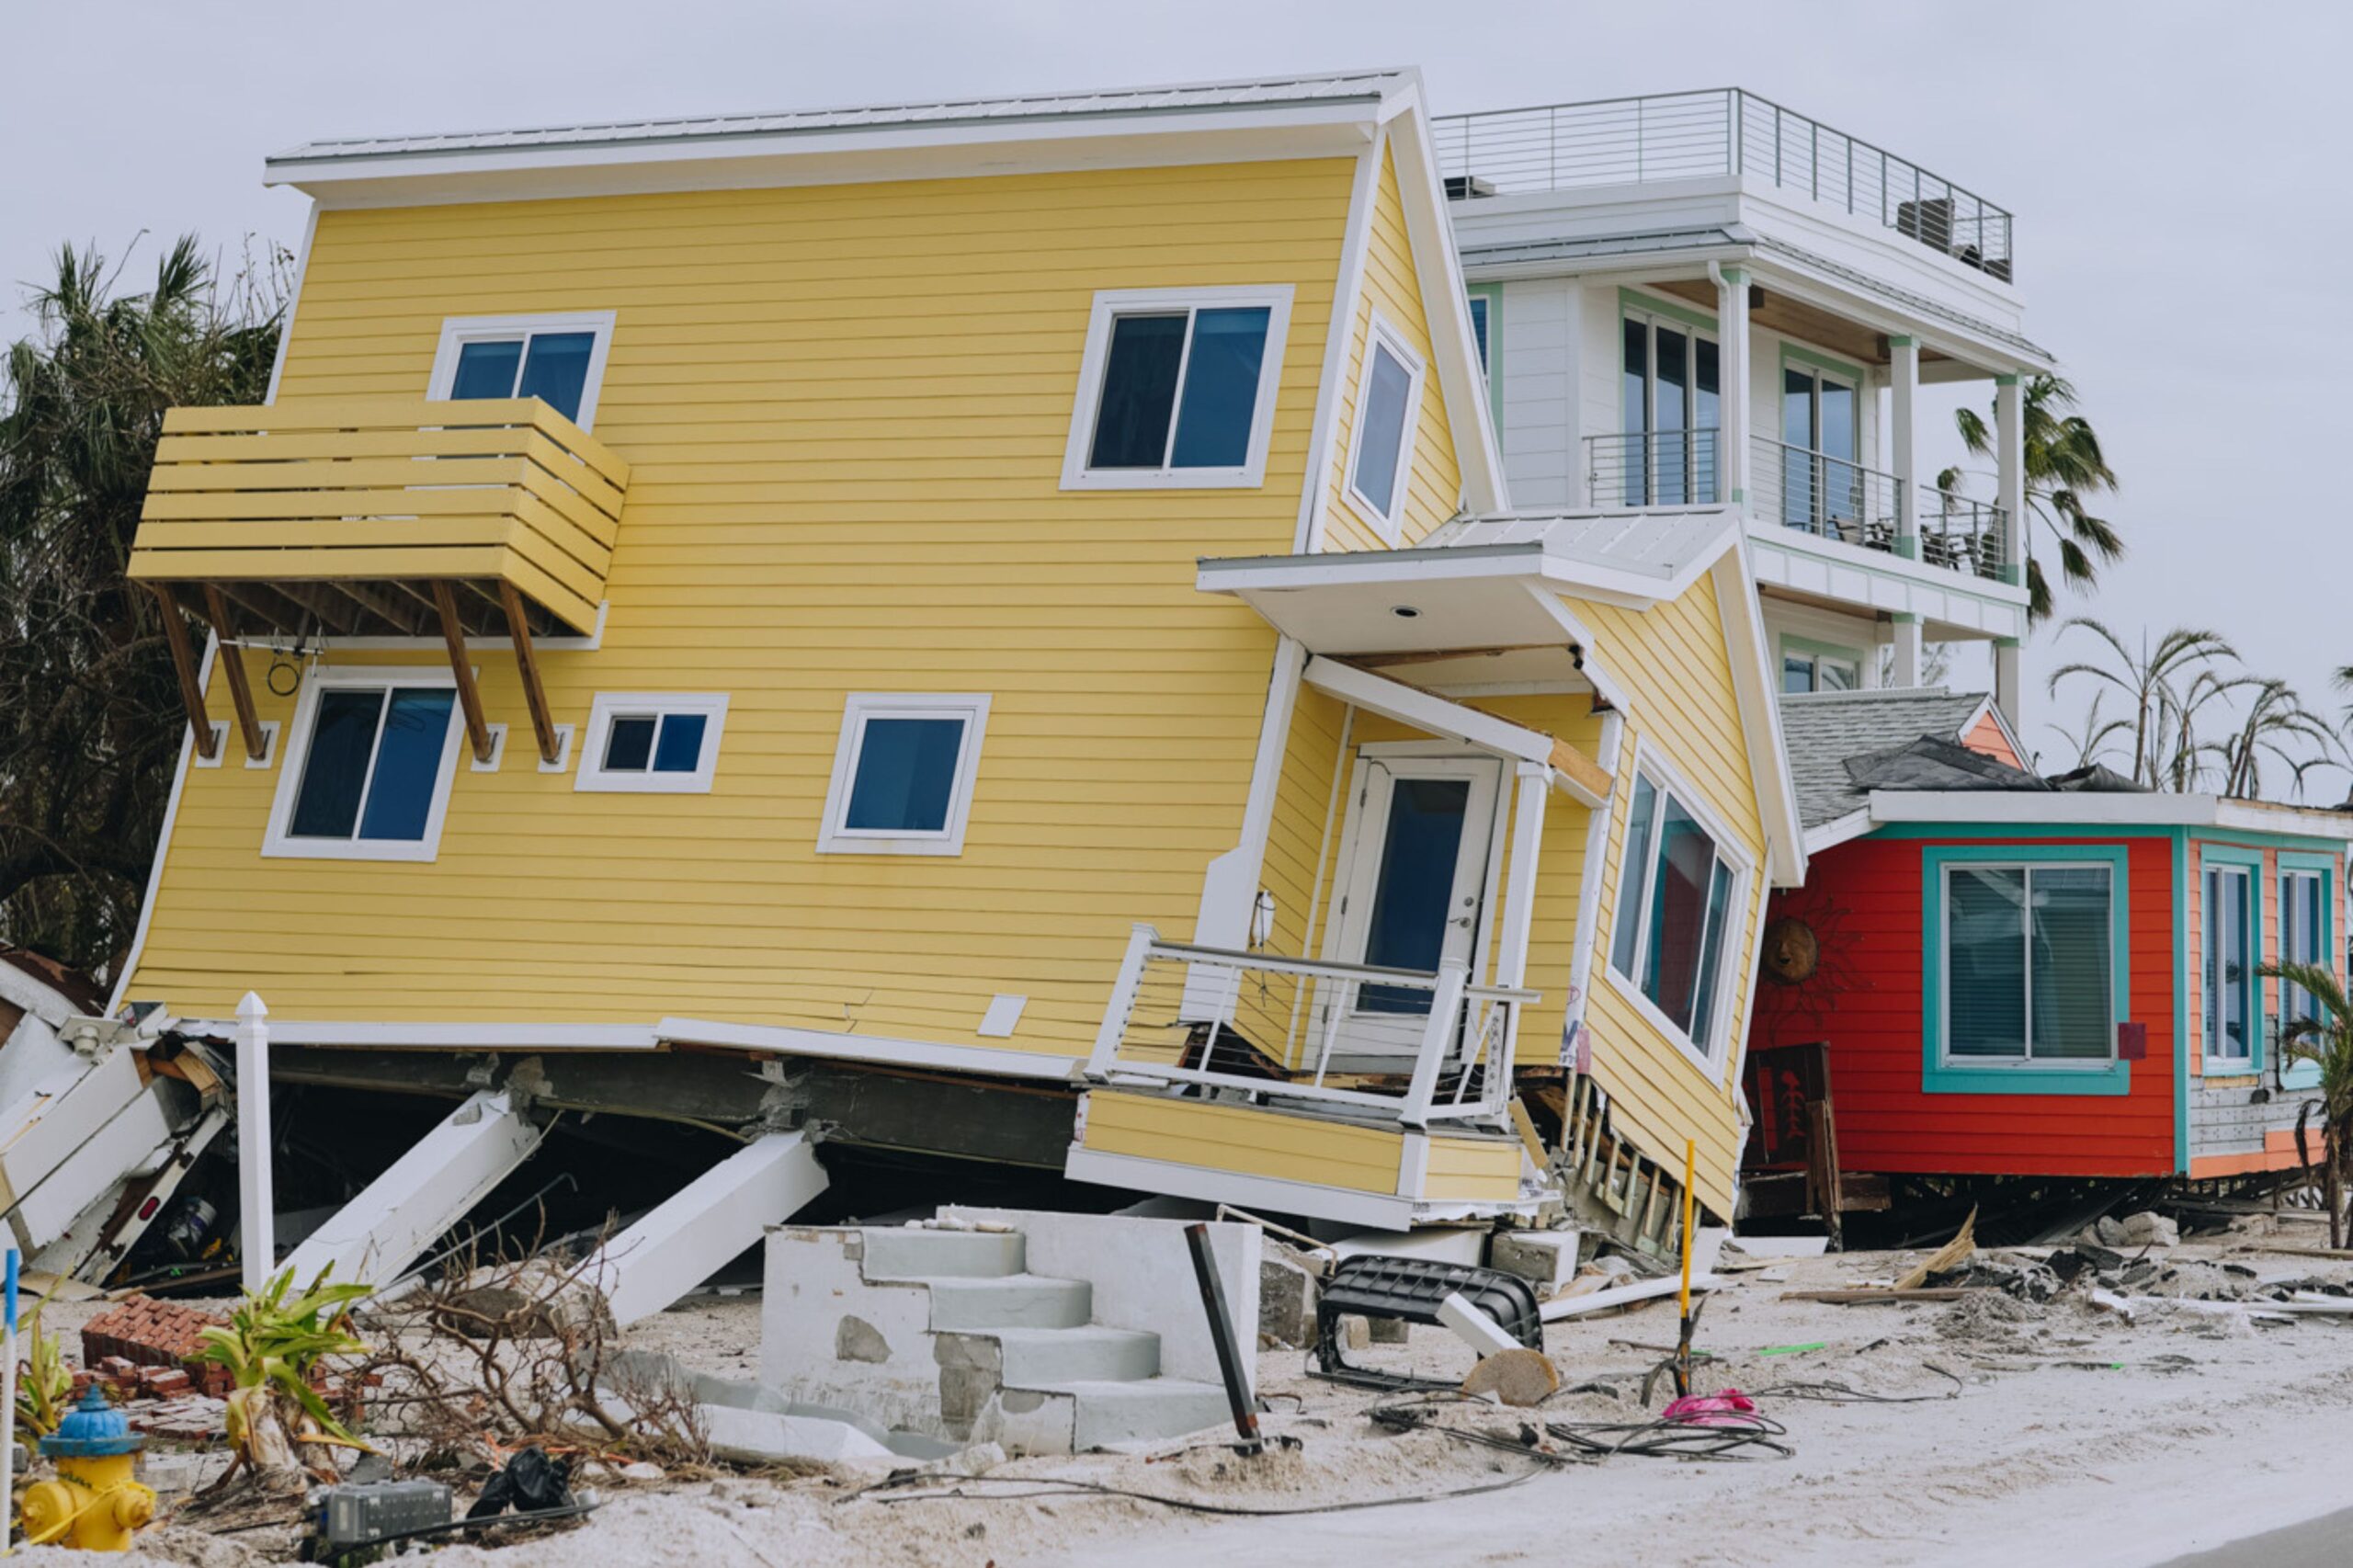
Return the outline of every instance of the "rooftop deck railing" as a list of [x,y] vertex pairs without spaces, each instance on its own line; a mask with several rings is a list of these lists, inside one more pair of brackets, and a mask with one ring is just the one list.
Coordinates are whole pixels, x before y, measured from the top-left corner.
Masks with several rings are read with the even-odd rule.
[[1535,992],[1472,984],[1459,963],[1427,971],[1305,960],[1162,941],[1150,926],[1136,927],[1086,1072],[1096,1082],[1187,1087],[1423,1127],[1436,1121],[1498,1123],[1509,1096],[1512,1053],[1520,1009],[1539,997]]
[[2013,277],[2012,213],[1907,160],[1740,88],[1729,88],[1437,117],[1431,125],[1449,193],[1458,197],[1541,192],[1735,174],[1758,178],[1877,223],[1998,278]]
[[[1904,554],[1900,513],[1901,480],[1852,460],[1756,436],[1752,437],[1747,504],[1755,514],[1795,529],[1873,551]],[[2006,513],[1998,506],[1924,484],[1915,498],[1916,558],[1929,564],[1993,581],[2003,578],[2006,561]]]

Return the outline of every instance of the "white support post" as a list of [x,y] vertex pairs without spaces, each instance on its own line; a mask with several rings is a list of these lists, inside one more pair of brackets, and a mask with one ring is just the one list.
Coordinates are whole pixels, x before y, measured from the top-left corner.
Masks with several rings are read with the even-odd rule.
[[[2004,579],[2018,585],[2026,584],[2027,534],[2023,390],[2018,375],[1997,376],[1996,410],[1997,504],[2002,510]],[[1999,639],[1995,649],[1996,700],[2015,733],[2024,733],[2026,725],[2022,710],[2021,647],[2018,638]]]
[[805,1131],[764,1134],[709,1170],[605,1244],[587,1274],[603,1292],[616,1325],[625,1327],[666,1308],[759,1241],[767,1227],[783,1224],[826,1190],[828,1178]]
[[544,1131],[507,1092],[478,1091],[290,1253],[287,1260],[302,1285],[327,1269],[335,1282],[388,1286],[539,1148]]
[[1723,267],[1719,274],[1719,335],[1720,426],[1717,458],[1718,500],[1730,506],[1744,506],[1747,500],[1750,410],[1749,364],[1750,351],[1749,275],[1741,267]]
[[1118,1053],[1151,946],[1159,939],[1154,926],[1139,922],[1132,926],[1130,941],[1085,1070],[1086,1077],[1098,1082],[1107,1078]]
[[[1890,438],[1891,465],[1896,483],[1898,503],[1896,553],[1909,559],[1919,559],[1919,509],[1922,493],[1917,457],[1916,407],[1918,388],[1919,347],[1916,338],[1906,335],[1890,336],[1892,411]],[[1898,614],[1893,623],[1893,687],[1911,687],[1921,685],[1923,658],[1921,624],[1915,615]]]
[[241,1282],[246,1291],[264,1290],[275,1269],[274,1189],[271,1158],[271,1128],[267,1007],[256,993],[249,991],[236,1006],[235,1045],[239,1172]]
[[1461,960],[1449,958],[1441,962],[1410,1086],[1400,1112],[1401,1123],[1420,1129],[1427,1124],[1439,1070],[1454,1038],[1467,983],[1467,969]]
[[[1518,988],[1525,984],[1540,855],[1550,793],[1550,767],[1524,762],[1516,765],[1518,785],[1495,969],[1495,983],[1502,988]],[[1494,1103],[1508,1083],[1515,1056],[1520,1009],[1516,1004],[1498,1003],[1506,1008],[1506,1026],[1487,1066],[1487,1100]]]

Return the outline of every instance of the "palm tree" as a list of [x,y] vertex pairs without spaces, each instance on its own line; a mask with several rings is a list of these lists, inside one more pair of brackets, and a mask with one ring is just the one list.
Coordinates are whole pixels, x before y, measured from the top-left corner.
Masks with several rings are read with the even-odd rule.
[[2061,665],[2049,676],[2048,688],[2055,696],[2062,680],[2083,676],[2122,695],[2128,713],[2101,726],[2086,725],[2086,741],[2090,747],[2104,746],[2110,735],[2130,736],[2132,781],[2150,789],[2186,789],[2195,785],[2200,747],[2195,728],[2197,717],[2211,703],[2228,695],[2237,683],[2215,667],[2218,661],[2236,659],[2235,652],[2218,632],[2180,627],[2165,633],[2152,649],[2144,632],[2138,653],[2102,621],[2087,617],[2073,617],[2062,625],[2062,632],[2079,629],[2096,636],[2115,657],[2112,665],[2078,660]]
[[[2120,560],[2124,545],[2110,523],[2086,511],[2085,498],[2117,490],[2118,478],[2106,462],[2097,434],[2083,415],[2072,412],[2077,397],[2070,382],[2056,375],[2034,375],[2021,387],[2026,519],[2014,519],[2014,527],[2039,523],[2055,542],[2063,577],[2071,587],[2086,592],[2095,586],[2098,566]],[[1994,426],[1974,409],[1964,407],[1955,413],[1959,431],[1969,452],[1982,459],[1995,456]],[[2029,528],[2027,566],[2030,619],[2038,622],[2050,617],[2053,604],[2048,578],[2032,549],[2034,528]],[[1938,488],[1957,492],[1961,471],[1949,468],[1938,476]]]
[[2307,963],[2264,963],[2259,973],[2303,989],[2316,1005],[2318,1016],[2283,1020],[2279,1033],[2280,1049],[2287,1059],[2313,1061],[2320,1067],[2319,1105],[2323,1114],[2324,1155],[2322,1176],[2330,1224],[2331,1248],[2342,1247],[2345,1239],[2343,1194],[2347,1176],[2353,1170],[2353,1006],[2329,967]]
[[2333,763],[2335,737],[2325,722],[2309,711],[2284,680],[2249,676],[2230,684],[2253,693],[2234,731],[2207,746],[2222,766],[2222,792],[2230,799],[2256,799],[2261,790],[2261,765],[2266,756],[2287,766],[2299,799],[2308,771]]
[[51,282],[28,292],[37,335],[10,347],[0,369],[0,941],[34,946],[85,969],[100,970],[130,939],[184,726],[156,601],[124,578],[165,411],[173,405],[257,403],[265,395],[278,333],[280,259],[248,269],[224,297],[193,237],[167,248],[145,293],[118,291],[117,275],[95,251],[61,250]]

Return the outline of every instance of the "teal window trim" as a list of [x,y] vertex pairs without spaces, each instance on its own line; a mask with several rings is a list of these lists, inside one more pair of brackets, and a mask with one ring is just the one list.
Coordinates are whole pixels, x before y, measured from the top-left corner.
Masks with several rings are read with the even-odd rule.
[[1466,285],[1466,296],[1485,301],[1487,320],[1486,338],[1487,355],[1485,369],[1490,405],[1495,428],[1500,440],[1503,428],[1502,395],[1504,351],[1503,324],[1504,309],[1502,283],[1485,282]]
[[[2063,838],[2086,841],[2138,840],[2166,840],[2179,834],[2211,833],[2211,828],[2143,824],[2056,823],[1905,823],[1888,824],[1875,830],[1874,836],[1884,838],[1988,839]],[[2230,845],[2307,850],[2316,841],[2308,836],[2233,831],[2229,838]]]
[[1847,689],[1860,689],[1865,665],[1865,654],[1861,649],[1821,642],[1797,635],[1779,634],[1775,665],[1778,673],[1779,661],[1789,656],[1800,656],[1818,660],[1827,657],[1852,665],[1856,677],[1854,686]]
[[[2342,973],[2336,928],[2340,863],[2335,854],[2280,850],[2277,858],[2281,881],[2290,872],[2315,874],[2321,879],[2320,922],[2317,935],[2320,960],[2335,972]],[[2279,1074],[2280,1086],[2286,1089],[2300,1090],[2316,1087],[2320,1081],[2320,1063],[2305,1058],[2290,1063],[2282,1062]],[[2285,914],[2283,906],[2280,958],[2285,960]],[[2275,1039],[2281,1021],[2277,1012],[2271,1021]]]
[[1667,297],[1641,291],[1621,286],[1618,291],[1621,313],[1642,313],[1674,321],[1717,337],[1719,333],[1718,317],[1712,312],[1706,312]]
[[2188,830],[2177,826],[2165,831],[2170,842],[2173,931],[2173,988],[2174,1036],[2173,1046],[2174,1127],[2177,1173],[2186,1176],[2192,1166],[2189,1124],[2190,1025],[2188,1010],[2188,974],[2192,959],[2188,921]]
[[[2210,868],[2225,867],[2245,871],[2249,902],[2249,952],[2251,964],[2258,969],[2265,959],[2263,908],[2265,887],[2264,853],[2259,849],[2202,841],[2199,846],[2198,873],[2201,895],[2196,959],[2202,976],[2207,949],[2213,937],[2213,907],[2203,896],[2205,878]],[[2264,990],[2259,975],[2250,976],[2249,1054],[2245,1059],[2213,1055],[2213,1041],[2204,1036],[2204,1014],[2212,1000],[2200,986],[2199,1045],[2203,1075],[2240,1077],[2262,1073],[2266,1059],[2266,1020],[2263,1006]]]
[[1921,889],[1923,928],[1923,1092],[1929,1094],[1998,1094],[2120,1096],[2130,1092],[2131,1063],[2115,1058],[2112,1037],[2109,1062],[2091,1065],[1949,1063],[1944,1060],[1945,1006],[1944,892],[1946,867],[1958,864],[2052,865],[2087,863],[2110,869],[2111,1015],[2118,1023],[2130,1018],[2130,907],[2129,849],[2119,845],[1942,844],[1923,846]]

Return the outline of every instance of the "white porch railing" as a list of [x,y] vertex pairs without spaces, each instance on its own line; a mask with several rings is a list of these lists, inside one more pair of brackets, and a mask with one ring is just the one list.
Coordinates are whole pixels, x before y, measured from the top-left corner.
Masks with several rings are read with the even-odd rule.
[[1541,994],[1520,989],[1469,984],[1464,965],[1449,961],[1434,972],[1313,960],[1163,941],[1150,926],[1136,926],[1085,1074],[1097,1083],[1199,1085],[1279,1100],[1369,1110],[1416,1129],[1439,1120],[1502,1122],[1510,1093],[1511,1065],[1521,1010]]

